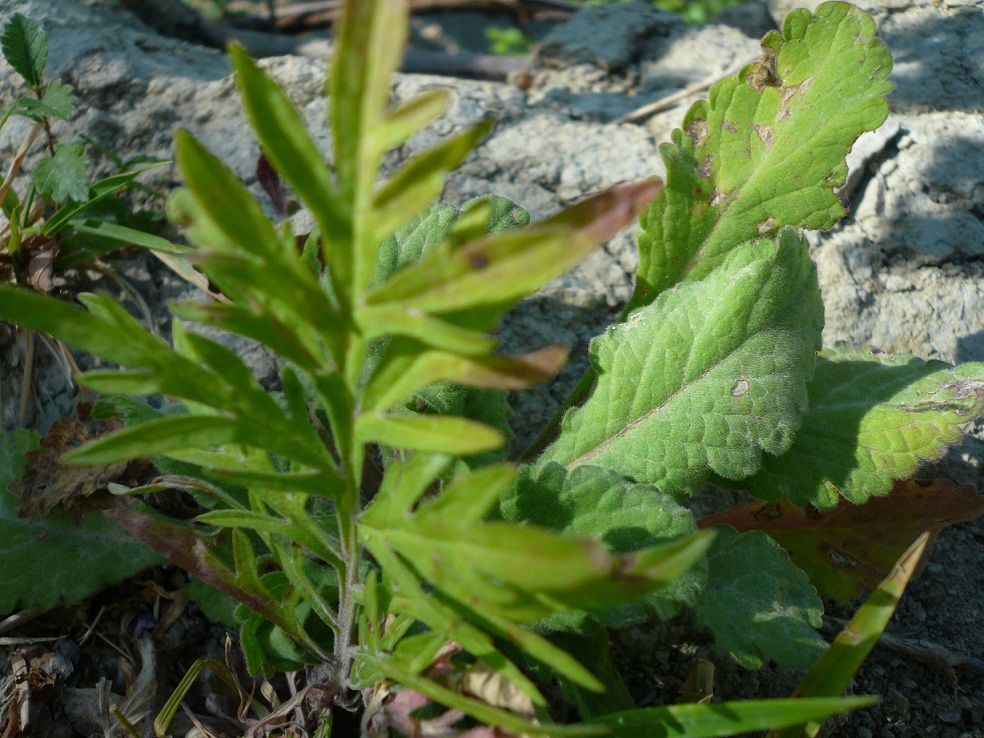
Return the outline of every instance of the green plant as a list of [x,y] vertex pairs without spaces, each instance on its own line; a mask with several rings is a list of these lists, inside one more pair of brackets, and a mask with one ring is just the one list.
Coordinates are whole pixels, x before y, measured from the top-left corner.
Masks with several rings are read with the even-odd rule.
[[[82,142],[61,142],[53,129],[56,121],[69,121],[77,101],[70,86],[59,81],[44,82],[49,43],[42,26],[17,12],[6,19],[0,32],[0,48],[6,61],[28,86],[32,95],[19,97],[0,114],[0,131],[12,118],[21,117],[33,122],[0,183],[0,206],[7,222],[0,231],[0,281],[26,285],[41,292],[51,292],[54,274],[77,267],[100,268],[98,258],[132,244],[142,245],[185,276],[192,274],[191,267],[178,256],[189,251],[150,233],[159,218],[148,212],[137,212],[115,196],[127,188],[141,188],[159,196],[135,180],[143,172],[168,162],[140,155],[125,161],[92,140],[87,142],[111,160],[117,170],[113,175],[92,181],[87,173],[91,163]],[[19,198],[13,187],[33,146],[43,133],[45,152],[32,170],[24,199]],[[21,394],[20,425],[25,421],[28,395],[26,382]],[[29,338],[25,364],[32,365],[34,341]]]
[[[718,13],[727,8],[739,4],[748,0],[649,0],[651,5],[660,9],[676,13],[689,23],[696,24],[710,22]],[[591,5],[608,4],[614,2],[626,2],[630,0],[580,0],[583,5]]]
[[[515,734],[721,735],[765,728],[807,730],[831,713],[869,704],[864,698],[840,699],[823,691],[846,680],[880,633],[925,541],[904,556],[905,566],[881,584],[851,633],[823,658],[816,560],[799,570],[771,536],[725,528],[703,532],[681,502],[710,481],[821,508],[882,494],[961,435],[961,424],[981,414],[984,366],[940,364],[837,348],[819,354],[823,306],[801,228],[830,228],[844,212],[833,191],[847,175],[844,158],[858,135],[884,122],[891,60],[868,16],[844,2],[793,13],[763,41],[763,59],[715,85],[662,148],[668,179],[613,188],[537,224],[507,200],[486,197],[457,208],[433,204],[451,170],[487,135],[487,122],[450,138],[377,183],[383,155],[444,113],[449,95],[436,89],[390,107],[390,86],[406,33],[406,0],[348,1],[327,83],[334,160],[327,166],[286,94],[237,47],[230,50],[246,112],[267,160],[311,213],[318,228],[299,250],[290,229],[274,224],[234,175],[187,133],[179,134],[176,156],[187,186],[171,200],[170,213],[198,247],[196,263],[227,301],[174,306],[176,316],[231,331],[266,344],[283,358],[282,393],[264,391],[235,353],[175,322],[172,350],[107,296],[80,296],[87,311],[25,290],[0,285],[0,315],[117,363],[123,369],[87,373],[80,381],[104,395],[93,415],[126,417],[127,427],[70,452],[68,460],[98,466],[153,456],[161,477],[118,493],[189,492],[204,510],[192,521],[176,521],[145,506],[115,507],[109,515],[137,539],[236,601],[246,659],[253,673],[310,667],[308,688],[324,696],[322,731],[330,730],[330,707],[364,704],[364,731],[417,731],[429,700]],[[520,357],[501,356],[488,332],[507,310],[619,231],[643,208],[637,290],[623,320],[592,344],[592,375],[542,442],[544,452],[520,468],[503,460],[508,417],[502,394],[552,377],[567,356],[558,346]],[[813,668],[796,699],[635,709],[609,663],[604,630],[671,614],[692,607],[722,650],[750,668],[769,660]],[[552,724],[536,676],[552,680],[587,721],[575,727]],[[157,410],[127,396],[162,395],[182,401]],[[17,435],[6,443],[13,459],[29,442]]]
[[529,53],[531,48],[531,38],[518,28],[504,28],[492,26],[486,29],[486,36],[489,41],[489,48],[492,53],[502,55],[523,56]]

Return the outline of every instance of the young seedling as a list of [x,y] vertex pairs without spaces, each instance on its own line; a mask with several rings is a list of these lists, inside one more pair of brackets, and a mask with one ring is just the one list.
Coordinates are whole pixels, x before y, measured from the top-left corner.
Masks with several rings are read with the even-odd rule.
[[[125,161],[94,142],[88,141],[115,162],[117,173],[92,182],[87,172],[91,165],[82,142],[61,142],[53,129],[55,121],[69,121],[77,102],[71,86],[59,81],[44,81],[50,41],[41,25],[16,12],[4,22],[0,35],[0,48],[7,63],[24,81],[32,94],[18,98],[0,114],[0,131],[13,118],[20,117],[33,122],[0,182],[0,207],[7,221],[0,231],[0,278],[47,294],[52,290],[54,273],[82,266],[106,272],[121,284],[143,305],[142,297],[116,274],[99,263],[98,258],[132,244],[145,246],[186,277],[194,272],[179,255],[189,250],[146,232],[154,227],[154,217],[134,211],[115,196],[125,189],[145,187],[136,181],[139,174],[168,162],[141,156]],[[26,423],[35,348],[34,334],[27,331],[23,361],[25,368],[17,425]],[[23,201],[13,189],[26,159],[43,133],[45,153],[33,168]],[[78,372],[68,352],[62,346],[55,359],[68,365],[70,374]]]

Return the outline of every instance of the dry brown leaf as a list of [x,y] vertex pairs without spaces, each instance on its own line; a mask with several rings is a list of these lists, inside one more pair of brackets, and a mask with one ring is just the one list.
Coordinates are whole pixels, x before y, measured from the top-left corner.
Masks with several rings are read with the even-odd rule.
[[77,407],[78,419],[69,417],[56,421],[42,440],[39,448],[27,454],[27,465],[24,475],[9,486],[10,491],[23,502],[18,512],[22,517],[45,514],[57,507],[78,509],[81,502],[85,501],[85,507],[103,507],[113,498],[91,499],[96,493],[106,490],[107,484],[134,482],[151,467],[148,462],[138,461],[91,467],[63,465],[60,456],[86,442],[122,427],[120,419],[96,420],[91,418],[91,403],[80,403]]
[[890,495],[872,498],[862,506],[845,501],[833,509],[800,508],[784,500],[777,502],[760,502],[742,506],[699,520],[699,527],[704,528],[719,524],[731,525],[741,532],[759,530],[773,538],[788,551],[794,563],[808,574],[811,582],[821,594],[843,602],[853,599],[879,584],[910,544],[925,530],[931,533],[930,543],[942,529],[950,525],[968,521],[984,515],[984,497],[978,497],[972,485],[957,486],[949,480],[940,479],[932,482],[897,482]]
[[50,293],[53,287],[54,264],[59,252],[59,245],[55,240],[45,236],[41,236],[25,242],[24,246],[30,255],[28,262],[26,278],[29,285],[36,290],[45,294]]

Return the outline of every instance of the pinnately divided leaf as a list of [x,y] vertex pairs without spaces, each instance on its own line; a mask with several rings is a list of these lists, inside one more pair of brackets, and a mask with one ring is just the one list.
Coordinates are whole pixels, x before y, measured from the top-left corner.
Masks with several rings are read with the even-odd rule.
[[822,324],[822,307],[813,266],[804,239],[785,229],[774,242],[761,239],[734,250],[719,269],[703,280],[679,285],[592,342],[592,363],[599,377],[593,394],[583,407],[568,412],[560,436],[538,461],[541,467],[552,461],[571,468],[587,463],[609,468],[637,482],[657,485],[664,493],[693,494],[712,471],[731,479],[742,479],[757,471],[763,453],[780,454],[788,450],[806,407],[806,382],[811,377]]
[[667,168],[666,189],[641,219],[640,252],[637,287],[630,309],[647,303],[678,281],[703,277],[720,264],[730,250],[749,239],[772,234],[784,226],[817,229],[830,228],[845,212],[833,190],[846,181],[845,157],[858,136],[881,125],[889,111],[885,96],[892,86],[886,79],[893,63],[888,49],[874,37],[875,24],[866,13],[844,2],[831,2],[820,5],[812,16],[807,10],[796,10],[786,17],[781,34],[773,31],[762,40],[763,60],[712,86],[708,101],[697,102],[686,115],[682,126],[660,150]]
[[[535,621],[554,612],[602,608],[626,602],[674,581],[701,557],[710,541],[690,536],[659,546],[651,546],[621,557],[591,538],[566,536],[542,528],[513,526],[501,521],[481,522],[485,511],[497,502],[486,478],[511,468],[502,465],[484,468],[448,486],[441,495],[422,504],[413,515],[393,515],[390,499],[400,497],[404,508],[413,501],[396,486],[387,489],[361,517],[361,539],[372,552],[389,551],[407,561],[422,579],[452,598],[488,613],[520,622]],[[420,488],[412,485],[411,494]]]
[[818,357],[815,376],[809,387],[809,411],[791,449],[782,457],[766,459],[760,472],[739,486],[763,499],[778,499],[782,494],[798,505],[835,506],[841,497],[861,504],[872,496],[889,494],[894,480],[911,478],[922,461],[939,459],[949,445],[963,438],[963,425],[984,413],[984,363],[970,363],[952,366],[940,361],[924,361],[910,355],[873,354],[866,350],[843,346],[826,350]]
[[[593,466],[580,466],[569,472],[557,464],[550,464],[536,476],[531,468],[522,469],[517,486],[500,502],[500,512],[505,520],[518,524],[530,524],[571,535],[587,536],[602,541],[616,553],[625,553],[692,534],[696,529],[692,513],[650,486],[630,482],[612,471]],[[670,584],[637,601],[592,612],[590,616],[607,627],[622,628],[641,622],[654,613],[665,619],[676,613],[683,604],[693,605],[698,592],[706,580],[706,566],[699,561],[693,568]],[[547,627],[584,627],[584,614],[554,616],[546,623]]]

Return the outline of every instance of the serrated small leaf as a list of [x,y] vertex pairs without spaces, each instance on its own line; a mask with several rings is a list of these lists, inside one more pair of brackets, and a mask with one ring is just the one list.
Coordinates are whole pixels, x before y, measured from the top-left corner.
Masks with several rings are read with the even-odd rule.
[[55,81],[50,83],[46,87],[41,100],[24,97],[18,99],[15,103],[15,112],[40,122],[46,117],[68,120],[71,116],[76,100],[73,89],[70,85]]
[[655,485],[668,494],[693,494],[712,471],[737,480],[755,473],[764,454],[780,454],[789,448],[807,405],[806,382],[811,377],[822,326],[822,309],[815,270],[802,237],[785,229],[775,241],[753,241],[731,252],[722,266],[702,281],[680,284],[591,343],[592,364],[599,376],[594,391],[583,407],[567,413],[558,439],[541,455],[539,466],[555,461],[569,468],[586,464],[606,467],[636,481]]
[[[680,538],[696,531],[693,514],[651,486],[632,483],[613,472],[595,466],[581,466],[568,473],[563,467],[552,463],[535,477],[531,469],[525,469],[515,489],[501,501],[500,510],[502,517],[510,523],[535,525],[569,535],[585,536],[605,543],[614,553],[625,553]],[[706,577],[706,564],[700,562],[667,586],[631,603],[591,612],[591,616],[607,627],[622,628],[641,622],[654,613],[663,619],[672,616],[685,604],[693,605]],[[579,618],[551,619],[547,627],[579,626]]]
[[39,446],[39,436],[34,432],[19,431],[11,434],[0,433],[0,537],[3,541],[3,555],[0,559],[0,578],[5,584],[0,590],[0,613],[5,614],[21,608],[39,607],[46,610],[56,605],[73,603],[148,566],[162,562],[161,558],[131,537],[117,525],[95,510],[81,515],[55,510],[42,517],[19,517],[18,510],[23,503],[6,489],[23,471],[26,452]]
[[718,535],[708,554],[708,582],[698,599],[695,609],[699,622],[710,629],[714,636],[717,649],[730,655],[745,668],[760,668],[768,658],[783,666],[802,668],[811,666],[826,646],[816,632],[821,624],[823,604],[805,574],[792,564],[787,553],[774,541],[764,534],[756,532],[740,534],[728,526],[717,526]]
[[41,24],[26,17],[20,13],[15,13],[4,24],[0,38],[0,48],[6,61],[32,87],[40,87],[43,83],[43,76],[48,53],[48,38]]
[[700,279],[720,264],[730,250],[747,240],[774,233],[782,227],[829,229],[845,212],[833,190],[845,181],[847,170],[845,158],[855,140],[865,131],[877,129],[888,115],[887,93],[893,87],[886,78],[892,67],[891,55],[882,42],[874,38],[875,24],[869,15],[847,3],[831,2],[820,5],[813,15],[801,9],[787,15],[782,34],[773,31],[763,39],[763,61],[745,68],[738,77],[725,78],[711,88],[708,102],[698,102],[688,111],[682,126],[660,150],[667,167],[667,187],[641,219],[640,256],[636,291],[629,309],[648,303],[679,280]]
[[845,602],[859,597],[881,581],[915,538],[926,530],[931,534],[931,542],[942,529],[950,525],[974,520],[984,514],[984,497],[977,496],[974,485],[957,486],[948,480],[940,479],[931,483],[897,482],[889,495],[870,499],[861,506],[843,500],[835,509],[800,508],[785,500],[745,505],[699,520],[701,528],[727,523],[741,532],[758,530],[767,534],[786,549],[794,563],[807,574],[821,595]]
[[966,363],[955,367],[939,361],[926,362],[910,355],[885,355],[843,346],[821,352],[817,360],[815,376],[808,387],[810,405],[793,445],[783,456],[766,458],[759,473],[739,485],[761,499],[776,500],[782,494],[799,506],[833,507],[842,498],[861,504],[873,496],[888,494],[894,480],[910,478],[923,461],[939,459],[948,447],[964,436],[964,425],[984,413],[984,363]]
[[39,162],[32,173],[32,178],[40,194],[48,196],[57,203],[65,203],[69,201],[84,202],[88,197],[89,185],[86,170],[88,159],[81,143],[62,143],[57,145],[54,156],[46,157]]

